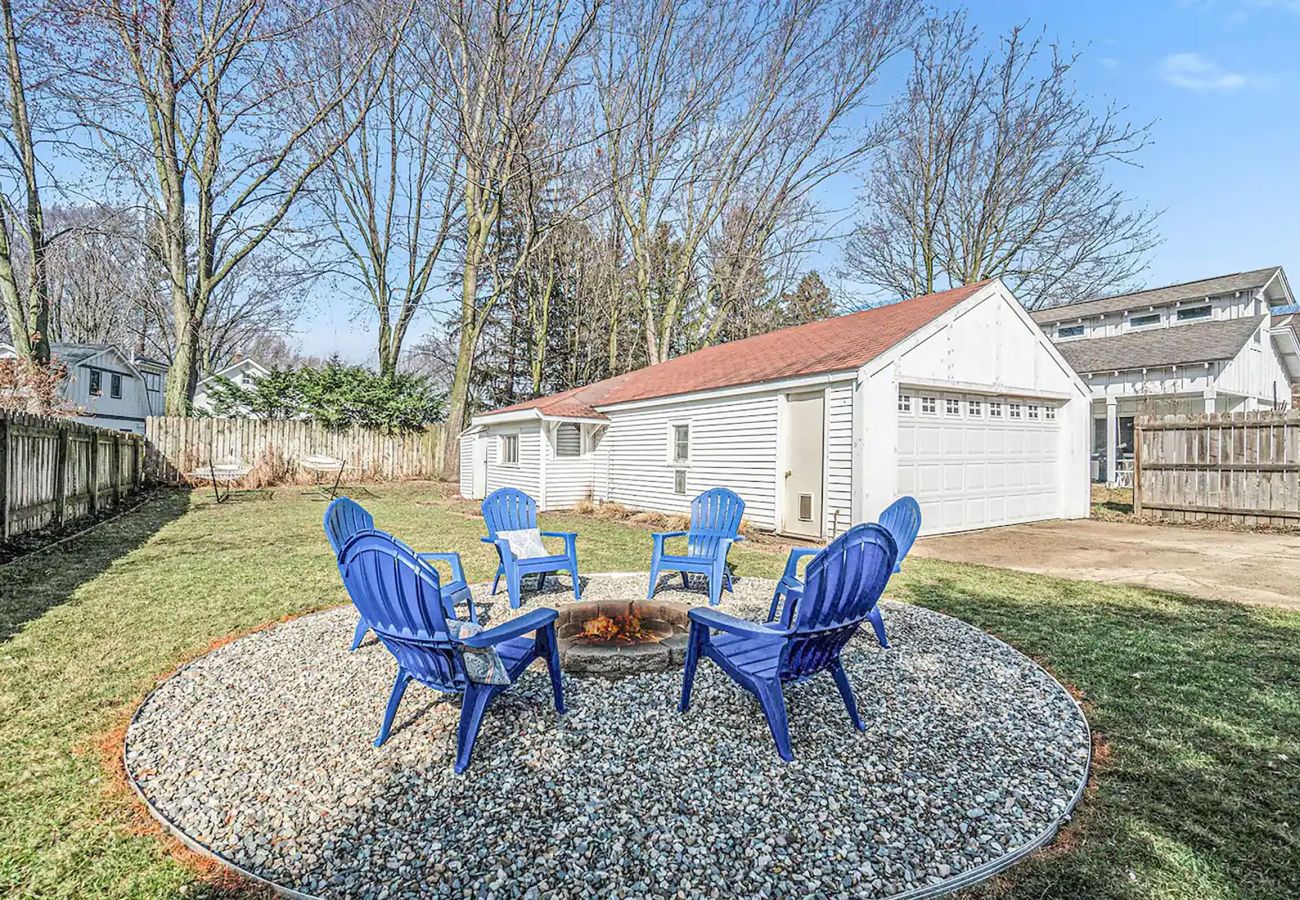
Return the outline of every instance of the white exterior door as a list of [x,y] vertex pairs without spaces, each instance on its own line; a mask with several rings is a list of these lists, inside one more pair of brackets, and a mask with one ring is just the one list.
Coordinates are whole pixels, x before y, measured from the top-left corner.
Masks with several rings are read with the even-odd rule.
[[914,495],[922,509],[922,533],[943,533],[1061,517],[1061,473],[1058,407],[1052,402],[1035,399],[945,392],[920,388],[902,390],[899,395],[898,493]]
[[784,451],[785,469],[783,476],[782,531],[788,534],[820,539],[823,503],[824,393],[819,391],[814,393],[792,394],[786,397],[784,424]]
[[488,436],[484,433],[480,432],[475,438],[472,445],[473,450],[472,461],[472,499],[483,499],[486,495],[486,490],[488,457]]

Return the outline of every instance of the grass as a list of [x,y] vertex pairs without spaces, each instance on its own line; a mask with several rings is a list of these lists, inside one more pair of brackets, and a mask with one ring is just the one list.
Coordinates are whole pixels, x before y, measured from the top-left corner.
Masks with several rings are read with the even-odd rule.
[[[1041,661],[1081,693],[1101,745],[1095,783],[1077,818],[1057,845],[980,892],[995,897],[1276,897],[1300,894],[1300,812],[1300,615],[1203,601],[1135,588],[1072,581],[916,559],[890,587],[894,596],[959,616],[1007,640]],[[218,506],[203,494],[168,493],[79,539],[0,568],[0,892],[17,896],[167,896],[229,893],[232,888],[168,850],[110,774],[101,747],[158,677],[216,642],[271,620],[342,602],[342,589],[318,525],[324,505],[287,488],[270,500],[240,500]],[[472,508],[428,484],[382,487],[368,505],[380,523],[420,549],[460,549],[472,580],[487,579],[494,565]],[[544,523],[580,531],[581,560],[588,571],[645,569],[650,551],[646,528],[559,514]],[[776,576],[784,561],[778,547],[741,546],[732,553],[740,574]]]

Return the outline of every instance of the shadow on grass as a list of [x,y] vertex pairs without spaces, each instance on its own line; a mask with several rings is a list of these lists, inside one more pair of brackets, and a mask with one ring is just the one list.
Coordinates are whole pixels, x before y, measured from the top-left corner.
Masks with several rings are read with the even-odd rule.
[[117,561],[145,543],[168,523],[183,515],[189,504],[188,492],[177,489],[161,490],[118,518],[102,522],[86,533],[61,544],[29,553],[0,568],[0,643],[10,641],[25,625],[74,597],[79,587],[104,573]]
[[1111,755],[1096,773],[1096,788],[1081,810],[1064,848],[1048,852],[984,892],[996,896],[1300,896],[1300,815],[1300,615],[1143,590],[1028,576],[977,567],[917,567],[901,591],[913,602],[960,617],[1032,655],[1081,691],[1091,725],[1110,745]]

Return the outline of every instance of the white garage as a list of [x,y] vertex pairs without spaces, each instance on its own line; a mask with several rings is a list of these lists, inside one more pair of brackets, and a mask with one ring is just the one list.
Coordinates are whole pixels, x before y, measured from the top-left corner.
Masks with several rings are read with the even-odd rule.
[[529,491],[543,509],[564,508],[584,499],[683,514],[696,494],[713,486],[729,486],[746,500],[746,518],[755,526],[815,540],[831,538],[856,522],[872,520],[899,495],[913,494],[922,505],[923,533],[950,532],[1046,519],[1084,517],[1089,511],[1087,444],[1090,404],[1087,388],[1003,284],[994,280],[704,349],[605,381],[484,413],[461,435],[462,495],[475,498],[507,484]]

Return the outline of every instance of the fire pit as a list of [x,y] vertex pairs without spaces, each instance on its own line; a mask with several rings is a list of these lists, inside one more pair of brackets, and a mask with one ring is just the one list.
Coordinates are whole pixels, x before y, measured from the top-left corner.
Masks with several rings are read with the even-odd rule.
[[613,676],[662,671],[681,666],[684,660],[689,623],[687,606],[668,602],[644,601],[601,601],[562,605],[556,625],[562,668],[571,673]]

